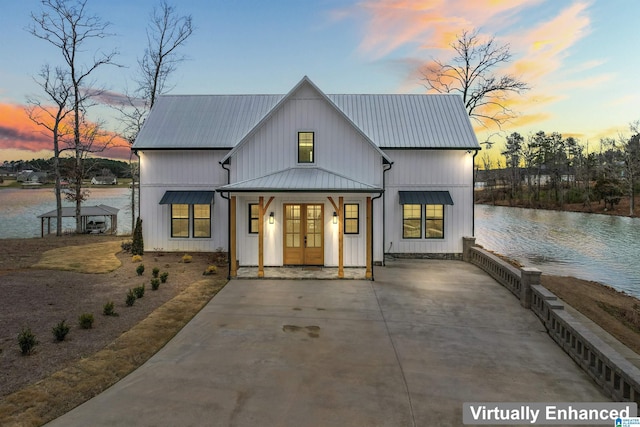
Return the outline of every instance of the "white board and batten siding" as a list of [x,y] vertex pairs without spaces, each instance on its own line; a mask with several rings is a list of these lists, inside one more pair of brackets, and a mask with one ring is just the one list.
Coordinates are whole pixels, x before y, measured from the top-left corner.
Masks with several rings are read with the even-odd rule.
[[171,222],[170,205],[160,205],[159,203],[166,191],[213,191],[218,187],[225,184],[227,179],[226,172],[218,163],[229,150],[148,150],[140,153],[140,177],[141,217],[143,221],[143,234],[146,251],[180,251],[190,252],[213,251],[219,248],[227,251],[228,231],[227,227],[228,203],[216,192],[212,209],[212,220],[211,238],[171,238]]
[[[385,150],[395,163],[387,174],[386,179],[385,204],[386,208],[386,226],[385,253],[430,254],[458,254],[462,252],[462,237],[472,235],[473,207],[473,154],[463,150]],[[449,191],[454,203],[453,207],[445,204],[445,239],[402,239],[402,206],[399,202],[399,191]]]
[[[333,224],[333,215],[334,209],[324,193],[312,194],[289,194],[276,195],[267,210],[264,220],[264,266],[283,266],[283,236],[284,204],[322,204],[324,211],[324,221],[323,225],[324,239],[324,266],[338,266],[338,224]],[[240,266],[254,266],[258,264],[258,235],[249,233],[249,204],[258,203],[259,194],[248,194],[236,197],[237,206],[237,241]],[[352,235],[344,235],[344,267],[360,267],[366,265],[366,196],[359,196],[351,194],[331,194],[336,205],[340,196],[344,197],[344,203],[359,203],[359,233]],[[274,212],[274,224],[268,224],[269,212]],[[271,196],[265,196],[266,203]]]
[[[382,157],[379,151],[316,92],[304,87],[291,98],[287,99],[283,105],[239,147],[232,157],[232,167],[231,182],[237,182],[262,176],[289,168],[304,166],[323,168],[332,172],[346,176],[353,180],[382,187]],[[302,165],[298,163],[298,132],[314,132],[314,163]]]

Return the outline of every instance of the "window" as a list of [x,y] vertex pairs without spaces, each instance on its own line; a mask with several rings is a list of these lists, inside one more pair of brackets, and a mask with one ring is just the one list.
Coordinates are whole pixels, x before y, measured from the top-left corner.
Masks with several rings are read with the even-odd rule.
[[422,220],[421,216],[422,210],[422,205],[414,204],[404,204],[403,207],[403,238],[414,239],[414,238],[418,239],[422,236],[421,227]]
[[259,204],[249,204],[249,210],[248,229],[250,234],[257,234],[259,231]]
[[314,132],[298,132],[298,163],[314,163]]
[[425,239],[440,239],[444,238],[444,205],[426,205],[425,226]]
[[359,234],[359,204],[344,204],[344,234]]
[[189,205],[185,204],[171,204],[171,237],[189,237]]
[[190,238],[190,224],[192,228],[192,236],[195,238],[211,238],[211,205],[205,204],[197,204],[193,205],[183,204],[171,204],[171,237],[178,238]]
[[211,237],[211,205],[201,204],[193,205],[193,234],[194,238],[207,238]]

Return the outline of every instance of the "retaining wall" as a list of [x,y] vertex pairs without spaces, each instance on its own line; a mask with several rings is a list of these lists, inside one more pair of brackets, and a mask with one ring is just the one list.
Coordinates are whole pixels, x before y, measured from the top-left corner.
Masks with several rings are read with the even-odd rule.
[[608,395],[615,401],[631,401],[640,404],[640,370],[587,328],[564,309],[564,303],[540,284],[540,271],[534,268],[516,268],[487,251],[475,246],[475,238],[464,238],[464,246],[463,259],[480,267],[497,281],[508,289],[519,299],[522,306],[532,310],[542,322],[551,337],[603,390]]

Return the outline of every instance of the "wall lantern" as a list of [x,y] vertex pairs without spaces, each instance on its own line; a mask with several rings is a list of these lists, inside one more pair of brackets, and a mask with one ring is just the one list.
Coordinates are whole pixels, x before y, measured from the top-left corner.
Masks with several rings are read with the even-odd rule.
[[274,212],[270,212],[269,219],[269,224],[274,224]]
[[338,216],[336,212],[334,210],[333,215],[333,224],[337,224],[338,222]]

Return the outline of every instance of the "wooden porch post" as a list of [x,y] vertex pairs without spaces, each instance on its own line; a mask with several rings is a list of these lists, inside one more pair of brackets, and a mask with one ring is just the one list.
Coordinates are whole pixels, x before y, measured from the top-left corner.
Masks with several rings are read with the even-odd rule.
[[343,197],[339,197],[339,203],[340,204],[336,205],[332,197],[328,196],[328,199],[331,203],[335,210],[338,215],[339,239],[339,247],[338,274],[338,278],[344,278],[344,230],[343,223],[344,201]]
[[230,241],[229,245],[230,267],[230,271],[229,273],[230,277],[237,277],[236,245],[236,197],[231,195],[230,202]]
[[366,264],[366,268],[365,279],[372,279],[372,259],[373,255],[372,250],[372,235],[373,231],[372,216],[372,201],[371,197],[367,197],[366,204]]
[[258,277],[260,278],[264,277],[264,217],[269,206],[274,199],[274,197],[270,197],[265,206],[264,197],[260,195],[259,200],[259,209],[258,246],[259,244],[258,253]]
[[264,277],[264,265],[263,258],[264,254],[263,248],[264,244],[264,197],[260,195],[259,200],[259,207],[258,230],[258,277],[260,278]]

